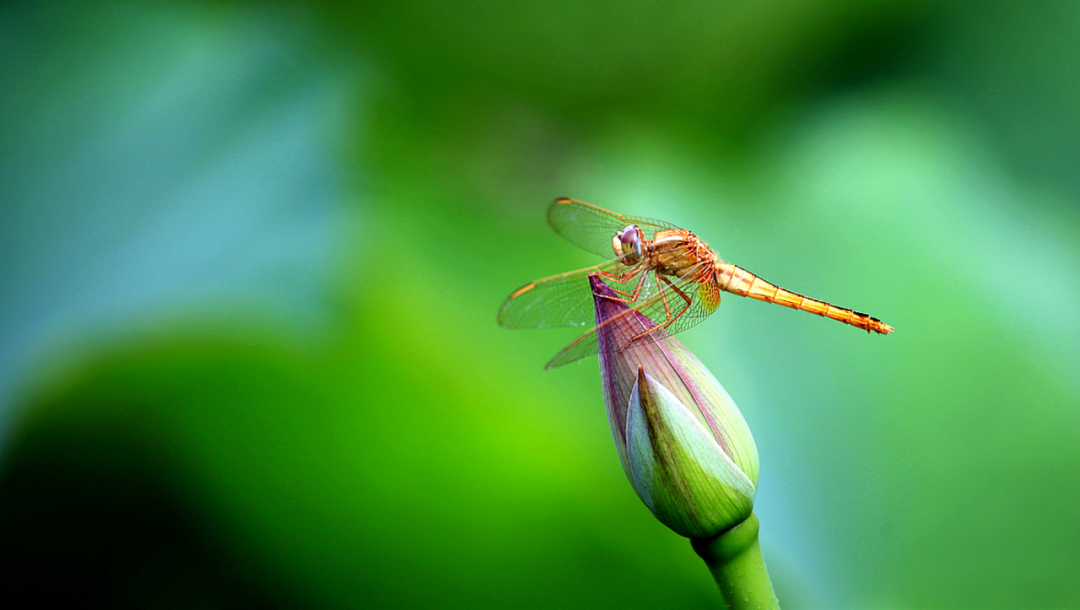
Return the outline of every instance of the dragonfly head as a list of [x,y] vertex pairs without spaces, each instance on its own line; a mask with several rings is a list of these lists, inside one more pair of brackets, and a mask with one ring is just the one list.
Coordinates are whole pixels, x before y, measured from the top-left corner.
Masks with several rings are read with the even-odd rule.
[[642,230],[636,225],[629,225],[613,237],[612,243],[615,254],[623,264],[630,266],[638,264],[642,260],[644,236]]

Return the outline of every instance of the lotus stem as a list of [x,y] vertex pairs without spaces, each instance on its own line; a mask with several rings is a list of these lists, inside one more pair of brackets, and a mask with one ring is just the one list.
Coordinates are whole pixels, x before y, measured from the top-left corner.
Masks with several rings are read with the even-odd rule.
[[752,514],[745,521],[713,537],[692,539],[692,546],[699,556],[705,561],[717,584],[728,610],[779,610],[780,606],[773,589],[762,555],[758,539],[759,523],[756,515]]

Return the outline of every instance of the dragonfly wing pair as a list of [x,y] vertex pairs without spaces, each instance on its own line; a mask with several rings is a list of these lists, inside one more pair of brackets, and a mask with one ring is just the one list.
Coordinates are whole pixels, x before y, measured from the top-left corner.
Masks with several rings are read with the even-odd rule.
[[557,198],[549,205],[547,215],[548,223],[558,234],[577,246],[588,251],[606,258],[613,254],[612,239],[615,234],[630,225],[636,225],[641,228],[646,239],[651,240],[657,231],[678,230],[676,226],[654,219],[630,216],[609,211],[591,204],[567,198]]
[[625,268],[617,258],[600,265],[539,279],[522,286],[510,295],[499,310],[498,323],[505,328],[525,328],[536,329],[595,325],[594,301],[589,276],[595,274],[600,275],[613,274]]
[[[627,308],[601,320],[594,314],[593,321],[598,323],[569,344],[547,363],[545,368],[553,369],[597,353],[601,344],[600,333],[609,332],[609,340],[604,342],[609,350],[622,350],[641,344],[664,340],[674,334],[698,324],[716,310],[720,302],[719,291],[713,283],[702,283],[696,278],[701,269],[693,269],[683,277],[673,281],[657,280],[655,272],[651,270],[643,272],[642,284],[657,286],[647,293],[643,288],[633,302],[622,295],[616,296]],[[596,307],[595,299],[612,297],[594,295],[590,287],[588,294],[591,306]],[[622,286],[603,277],[604,282],[614,290],[623,290]],[[626,337],[626,329],[634,329],[635,334]]]

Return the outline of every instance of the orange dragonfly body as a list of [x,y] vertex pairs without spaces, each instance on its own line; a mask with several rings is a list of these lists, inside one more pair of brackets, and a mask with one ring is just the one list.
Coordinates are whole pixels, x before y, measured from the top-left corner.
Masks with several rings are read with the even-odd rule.
[[597,353],[598,348],[594,296],[589,280],[590,275],[602,278],[628,307],[624,315],[642,314],[655,324],[630,340],[622,350],[660,329],[674,334],[695,325],[718,309],[723,291],[817,314],[872,332],[887,334],[894,330],[876,318],[783,289],[735,265],[725,262],[691,232],[657,220],[621,215],[574,199],[560,198],[553,201],[548,210],[548,221],[555,231],[580,247],[601,255],[616,254],[614,258],[603,264],[530,282],[511,293],[500,309],[498,318],[500,325],[510,328],[538,328],[593,325],[591,329],[566,347],[547,364],[548,369]]

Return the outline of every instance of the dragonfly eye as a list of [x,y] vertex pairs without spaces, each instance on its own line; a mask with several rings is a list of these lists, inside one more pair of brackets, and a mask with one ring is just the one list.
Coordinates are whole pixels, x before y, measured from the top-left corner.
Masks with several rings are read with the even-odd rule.
[[642,247],[641,230],[635,225],[629,225],[623,230],[617,233],[613,240],[613,248],[616,254],[624,264],[631,265],[638,263],[642,257]]

